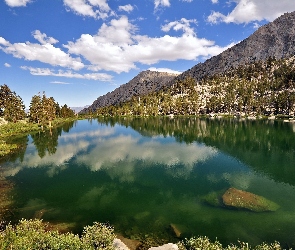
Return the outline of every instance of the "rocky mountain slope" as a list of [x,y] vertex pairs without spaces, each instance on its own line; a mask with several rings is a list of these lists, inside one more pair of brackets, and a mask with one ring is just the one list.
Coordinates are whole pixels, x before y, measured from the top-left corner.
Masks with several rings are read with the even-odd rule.
[[88,108],[81,111],[81,113],[85,113],[90,110],[94,111],[98,108],[118,104],[121,102],[129,101],[134,95],[144,95],[157,90],[164,86],[170,86],[179,80],[183,80],[188,77],[191,77],[199,81],[206,77],[211,76],[215,74],[224,72],[232,68],[235,68],[240,65],[250,64],[256,61],[264,61],[270,57],[275,57],[276,59],[287,58],[295,55],[295,12],[286,13],[275,20],[261,27],[249,37],[218,55],[207,60],[203,63],[199,63],[190,69],[177,76],[177,75],[172,74],[148,71],[144,71],[127,83],[121,86],[110,93],[100,97]]
[[178,76],[177,79],[182,80],[189,76],[199,80],[207,76],[211,76],[217,73],[224,72],[232,67],[236,67],[240,65],[247,64],[260,60],[264,61],[270,57],[274,57],[277,59],[286,58],[295,55],[295,12],[286,13],[275,20],[261,27],[249,37],[218,55],[211,58],[202,63],[200,63]]
[[93,104],[86,108],[79,113],[88,113],[89,111],[93,111],[99,108],[118,104],[121,102],[129,101],[132,97],[132,96],[143,95],[156,91],[160,89],[177,76],[177,74],[168,73],[164,72],[151,71],[147,70],[140,73],[130,81],[128,83],[124,84],[117,88],[113,91],[106,94],[96,99]]

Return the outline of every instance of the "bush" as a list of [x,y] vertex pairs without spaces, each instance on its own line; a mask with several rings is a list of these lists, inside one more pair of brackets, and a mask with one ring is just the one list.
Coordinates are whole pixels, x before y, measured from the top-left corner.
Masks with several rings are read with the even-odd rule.
[[70,250],[82,250],[106,249],[110,250],[113,249],[113,241],[115,237],[112,228],[104,224],[96,223],[92,226],[85,226],[82,237],[80,237],[71,233],[61,234],[57,231],[49,231],[49,224],[44,223],[40,220],[27,220],[23,219],[15,226],[7,225],[4,230],[0,231],[0,249],[5,250],[23,250],[28,249],[33,250],[46,249],[61,250],[65,249]]
[[234,245],[232,244],[224,248],[223,247],[221,243],[216,240],[214,241],[216,242],[210,242],[210,241],[208,237],[192,237],[194,238],[186,239],[183,241],[178,243],[179,250],[208,250],[206,249],[215,250],[248,250],[252,249],[257,250],[280,250],[282,249],[279,243],[277,242],[271,243],[273,244],[268,244],[264,243],[259,245],[252,248],[248,243],[243,242],[239,242],[239,246]]
[[93,226],[86,226],[83,231],[81,241],[82,239],[83,246],[88,247],[85,249],[105,249],[110,250],[114,249],[113,244],[114,238],[115,240],[115,235],[113,231],[113,227],[109,226],[110,225],[95,222]]

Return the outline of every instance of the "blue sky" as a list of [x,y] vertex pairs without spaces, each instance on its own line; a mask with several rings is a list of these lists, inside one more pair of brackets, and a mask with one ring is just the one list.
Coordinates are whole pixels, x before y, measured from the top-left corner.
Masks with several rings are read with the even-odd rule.
[[6,84],[22,98],[27,109],[33,95],[44,92],[48,97],[52,96],[61,105],[66,104],[72,107],[77,107],[91,104],[96,98],[109,92],[132,79],[140,72],[147,69],[161,71],[180,73],[205,60],[219,53],[251,35],[256,29],[286,12],[295,11],[295,0],[139,0],[135,1],[125,0],[0,0],[0,85]]

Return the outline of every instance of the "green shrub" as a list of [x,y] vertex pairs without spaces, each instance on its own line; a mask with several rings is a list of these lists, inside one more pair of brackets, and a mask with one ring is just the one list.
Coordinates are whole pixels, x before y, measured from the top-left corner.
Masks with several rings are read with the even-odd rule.
[[83,246],[87,247],[87,249],[105,249],[110,250],[114,249],[113,244],[115,237],[114,231],[113,227],[109,226],[110,225],[95,222],[93,226],[86,226],[82,234],[81,240],[83,244]]
[[92,226],[85,226],[82,237],[80,237],[71,233],[61,234],[57,231],[49,230],[49,224],[44,223],[40,220],[27,220],[23,219],[15,226],[7,225],[4,230],[0,231],[0,250],[24,250],[28,249],[33,250],[45,249],[62,250],[80,250],[88,249],[86,250],[99,249],[106,249],[110,250],[113,249],[113,241],[115,237],[112,228],[104,224],[96,223]]
[[238,246],[232,244],[224,248],[223,247],[221,243],[216,240],[214,241],[216,242],[210,242],[209,238],[207,237],[203,237],[199,236],[201,237],[194,237],[189,239],[185,239],[184,241],[178,243],[179,250],[208,250],[206,249],[215,250],[248,250],[252,249],[257,250],[280,250],[282,249],[279,243],[277,242],[271,243],[273,244],[268,244],[264,243],[259,245],[252,248],[248,243],[243,242],[239,242]]

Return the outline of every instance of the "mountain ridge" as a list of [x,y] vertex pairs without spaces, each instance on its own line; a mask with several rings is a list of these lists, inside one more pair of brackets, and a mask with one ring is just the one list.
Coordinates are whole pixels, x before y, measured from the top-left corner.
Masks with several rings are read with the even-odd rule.
[[143,95],[147,94],[151,92],[156,91],[162,88],[168,82],[175,78],[177,74],[172,73],[153,71],[147,70],[141,72],[131,80],[129,82],[122,85],[111,92],[99,97],[88,107],[79,112],[84,113],[90,112],[102,107],[119,104],[120,102],[124,102],[130,100],[132,96]]
[[[181,81],[188,77],[190,77],[198,81],[216,74],[222,73],[233,68],[255,62],[256,61],[264,61],[271,57],[275,57],[277,59],[286,58],[295,55],[295,11],[293,12],[284,14],[273,21],[260,27],[251,35],[247,38],[216,56],[214,56],[202,63],[200,63],[187,70],[181,74],[167,77],[156,76],[147,77],[147,81],[138,81],[138,79],[142,79],[146,72],[153,72],[151,71],[142,71],[130,81],[111,92],[96,99],[90,107],[81,111],[81,113],[85,113],[90,110],[93,111],[99,108],[111,105],[115,105],[130,100],[133,96],[147,94],[152,91],[156,91],[165,86],[169,87],[178,81]],[[158,72],[158,74],[166,74]],[[150,84],[154,87],[149,87]],[[120,93],[120,97],[118,98],[119,93]]]
[[286,13],[274,20],[274,21],[264,25],[259,28],[251,35],[237,44],[217,55],[212,57],[204,62],[196,65],[176,77],[177,80],[182,80],[187,77],[191,77],[200,80],[205,77],[224,72],[231,68],[261,60],[264,61],[270,57],[274,57],[277,59],[286,58],[295,55],[295,12]]

